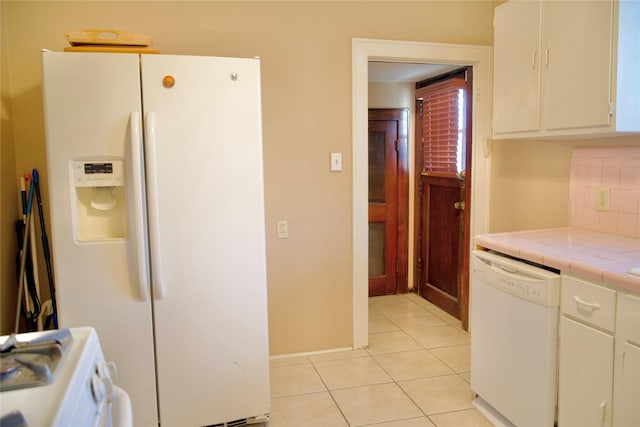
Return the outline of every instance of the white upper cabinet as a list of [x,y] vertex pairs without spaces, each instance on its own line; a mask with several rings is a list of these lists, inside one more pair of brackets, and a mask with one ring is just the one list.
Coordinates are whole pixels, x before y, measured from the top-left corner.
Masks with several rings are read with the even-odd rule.
[[571,1],[534,1],[513,0],[496,7],[494,21],[494,97],[493,132],[495,138],[554,137],[640,132],[640,15],[640,2],[627,0]]
[[543,42],[542,57],[542,77],[543,81],[542,106],[545,130],[575,129],[589,127],[608,127],[610,122],[611,82],[611,29],[612,1],[600,1],[578,2],[556,1],[544,2],[542,26]]
[[533,1],[510,1],[496,8],[494,18],[494,67],[493,130],[494,134],[507,134],[515,132],[537,131],[540,127],[540,33],[541,3]]

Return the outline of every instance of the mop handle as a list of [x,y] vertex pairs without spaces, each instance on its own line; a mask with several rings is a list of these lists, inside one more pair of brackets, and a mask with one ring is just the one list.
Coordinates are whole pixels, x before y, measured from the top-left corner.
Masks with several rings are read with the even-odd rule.
[[[23,174],[20,178],[20,184],[21,206],[21,213],[23,227],[26,223],[27,198],[26,185],[26,178]],[[20,287],[24,287],[24,291],[25,293],[29,290],[27,289],[28,285],[21,280],[18,286]],[[30,312],[30,307],[27,307],[26,310]],[[22,257],[22,250],[19,255]],[[28,299],[26,299],[28,306]],[[22,246],[22,243],[19,244]]]
[[37,198],[39,214],[41,231],[41,238],[43,246],[43,251],[45,260],[50,259],[49,245],[45,227],[44,220],[42,204],[39,185],[39,175],[37,169],[33,169],[32,172],[33,181],[35,185],[35,189]]
[[50,296],[52,304],[52,311],[51,320],[53,318],[54,328],[58,330],[57,308],[57,304],[55,294],[55,289],[54,278],[52,269],[50,252],[43,211],[41,195],[39,183],[39,174],[35,167],[32,171],[33,182],[35,185],[35,189],[38,205],[38,209],[40,221],[41,233],[41,238],[43,246],[43,251],[47,273],[49,286]]
[[[26,213],[26,219],[21,259],[19,284],[22,284],[24,279],[25,273],[27,254],[26,252],[29,238],[29,228],[31,216],[33,196],[35,185],[33,179],[30,184]],[[20,313],[22,302],[23,287],[19,285],[18,299],[16,313],[15,328],[14,332],[17,334],[19,331]]]
[[27,202],[26,187],[25,180],[24,176],[21,176],[20,178],[21,194],[22,210],[22,214],[23,224],[26,220],[26,208]]

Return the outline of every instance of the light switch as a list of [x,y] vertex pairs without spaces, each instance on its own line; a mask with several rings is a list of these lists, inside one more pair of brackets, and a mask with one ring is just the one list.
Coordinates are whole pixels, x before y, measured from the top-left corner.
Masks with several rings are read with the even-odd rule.
[[278,220],[277,223],[277,238],[280,239],[284,239],[288,238],[288,221],[286,220]]
[[338,152],[335,152],[330,154],[331,163],[330,170],[333,171],[342,171],[342,153]]

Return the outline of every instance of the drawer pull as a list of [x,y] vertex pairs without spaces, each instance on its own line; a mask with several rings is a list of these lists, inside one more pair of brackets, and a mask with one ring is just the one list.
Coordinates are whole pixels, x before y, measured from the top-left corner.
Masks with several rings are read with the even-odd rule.
[[580,306],[582,306],[588,308],[592,310],[600,309],[600,304],[587,302],[577,296],[573,296],[574,301]]

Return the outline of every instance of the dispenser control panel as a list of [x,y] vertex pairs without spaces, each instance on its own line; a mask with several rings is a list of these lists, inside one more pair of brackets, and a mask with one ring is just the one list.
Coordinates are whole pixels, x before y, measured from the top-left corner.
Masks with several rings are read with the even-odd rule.
[[76,187],[110,187],[121,186],[124,184],[123,169],[123,160],[77,160],[73,162],[73,170],[74,182]]

